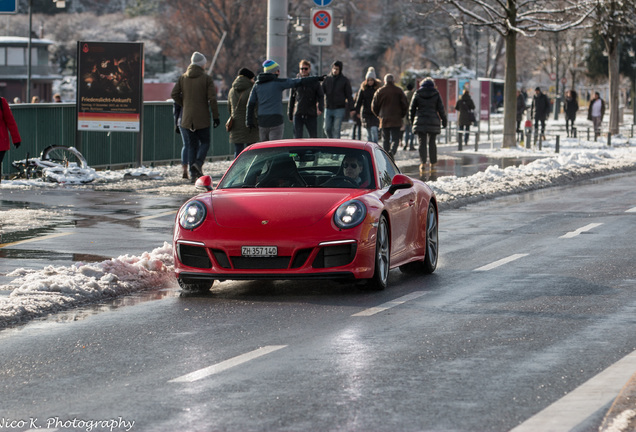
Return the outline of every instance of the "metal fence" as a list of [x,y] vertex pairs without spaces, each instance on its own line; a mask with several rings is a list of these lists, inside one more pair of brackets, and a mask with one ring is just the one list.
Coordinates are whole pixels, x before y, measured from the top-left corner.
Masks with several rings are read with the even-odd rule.
[[[118,168],[135,165],[137,161],[137,133],[123,132],[81,132],[76,143],[76,105],[72,103],[44,103],[40,104],[17,104],[11,106],[23,142],[19,149],[12,148],[5,156],[2,166],[3,176],[16,170],[11,166],[11,161],[25,159],[28,153],[30,157],[36,157],[49,145],[75,146],[81,151],[90,166],[94,168]],[[182,144],[181,136],[175,133],[172,102],[146,102],[143,107],[143,146],[142,157],[144,165],[180,163]],[[210,160],[228,159],[234,156],[234,146],[228,142],[228,134],[223,126],[228,118],[227,101],[218,101],[221,126],[211,129],[211,144],[208,156]],[[284,138],[291,138],[293,134],[292,124],[286,119]]]

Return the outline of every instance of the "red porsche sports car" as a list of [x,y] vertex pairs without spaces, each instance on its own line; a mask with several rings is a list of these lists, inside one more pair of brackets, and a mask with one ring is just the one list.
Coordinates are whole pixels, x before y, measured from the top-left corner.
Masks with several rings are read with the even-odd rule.
[[263,142],[251,145],[238,156],[214,189],[209,176],[201,177],[197,182],[198,188],[205,187],[207,191],[192,198],[181,207],[176,218],[173,241],[175,270],[179,283],[183,291],[208,291],[215,280],[294,279],[350,279],[369,289],[380,290],[386,287],[390,269],[398,267],[403,271],[433,273],[438,262],[438,212],[436,198],[431,188],[422,181],[403,175],[390,156],[377,144],[352,140],[302,139]]

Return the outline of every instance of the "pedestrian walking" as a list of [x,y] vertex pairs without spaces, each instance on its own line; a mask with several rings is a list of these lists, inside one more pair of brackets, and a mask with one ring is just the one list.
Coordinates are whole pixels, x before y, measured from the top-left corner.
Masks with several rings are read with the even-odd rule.
[[593,97],[590,101],[588,109],[588,120],[592,121],[594,130],[594,139],[596,142],[600,135],[601,131],[601,126],[603,118],[605,111],[605,104],[604,100],[600,96],[599,91],[595,92]]
[[204,71],[207,60],[205,56],[199,52],[194,52],[191,57],[191,63],[184,74],[180,76],[171,93],[173,100],[182,107],[182,118],[181,122],[182,132],[186,133],[188,146],[187,153],[190,177],[193,184],[199,176],[203,176],[203,166],[210,144],[210,131],[211,121],[210,110],[212,111],[213,125],[214,129],[220,125],[220,120],[215,87],[212,77]]
[[182,168],[182,179],[189,179],[188,173],[189,171],[188,143],[188,135],[186,130],[185,132],[181,126],[182,116],[183,111],[181,106],[175,102],[173,102],[173,114],[175,122],[175,132],[181,136],[182,142],[181,158]]
[[474,110],[475,106],[474,102],[471,97],[468,89],[464,89],[462,95],[456,103],[455,108],[459,113],[458,122],[458,144],[463,141],[464,145],[468,145],[470,126],[475,118]]
[[360,118],[363,126],[367,132],[367,140],[376,143],[378,142],[378,132],[380,121],[371,108],[373,97],[377,90],[382,86],[382,82],[377,79],[375,70],[373,67],[369,67],[365,76],[365,81],[362,82],[356,96],[355,106],[356,118]]
[[524,114],[527,109],[526,98],[524,94],[518,88],[517,92],[516,103],[516,125],[517,141],[522,142],[524,139],[524,133],[521,127],[521,123],[523,119]]
[[371,107],[373,112],[380,119],[380,126],[383,136],[383,146],[386,152],[394,156],[397,152],[401,135],[401,129],[403,122],[403,117],[408,113],[408,104],[406,96],[403,90],[395,85],[393,74],[386,74],[384,78],[384,84],[374,95]]
[[284,132],[284,115],[282,99],[284,90],[321,81],[323,77],[311,76],[300,78],[279,78],[280,70],[279,64],[272,60],[266,60],[263,64],[263,72],[259,74],[249,96],[247,106],[246,127],[251,128],[256,128],[256,118],[258,122],[258,128],[260,141],[276,140],[282,139]]
[[[412,130],[412,126],[408,112],[404,117],[404,150],[407,150],[407,148],[411,151],[415,151],[414,142],[414,135]],[[407,85],[407,89],[406,94],[408,106],[409,107],[415,93],[414,85],[411,81]]]
[[228,108],[231,121],[225,126],[229,133],[229,142],[235,146],[234,159],[243,151],[245,147],[259,141],[259,132],[257,127],[249,128],[246,126],[247,106],[248,99],[255,80],[255,74],[249,68],[241,68],[238,72],[237,76],[233,82],[228,95]]
[[413,132],[417,134],[419,143],[420,169],[420,174],[423,175],[426,169],[427,161],[427,144],[430,157],[430,167],[432,170],[437,162],[437,155],[436,138],[441,132],[441,127],[446,128],[447,124],[447,117],[441,96],[435,87],[434,79],[427,77],[423,81],[412,100],[409,111],[410,118],[413,125]]
[[564,108],[566,123],[566,131],[567,137],[576,137],[576,130],[575,126],[576,114],[579,110],[578,97],[576,90],[568,90],[565,97],[564,104]]
[[351,84],[348,78],[343,75],[343,63],[337,59],[332,65],[330,74],[326,76],[322,85],[325,97],[325,105],[324,130],[327,137],[339,139],[341,135],[341,125],[346,113],[349,112],[351,116],[355,116],[355,110],[353,101]]
[[[317,120],[324,110],[324,93],[320,83],[317,81],[310,84],[300,86],[293,89],[289,101],[288,110],[289,120],[293,122],[294,138],[303,138],[303,129],[306,128],[310,138],[318,138]],[[311,76],[311,63],[307,60],[302,59],[299,64],[299,78],[305,78]]]
[[10,148],[10,143],[13,142],[15,149],[19,148],[21,144],[21,139],[17,125],[9,105],[5,98],[0,97],[0,183],[2,179],[2,171],[1,173],[2,164],[5,154]]
[[549,114],[550,110],[550,102],[547,96],[543,93],[541,91],[540,87],[535,87],[535,95],[533,98],[531,109],[531,119],[534,118],[535,140],[539,132],[539,125],[540,127],[541,139],[545,141],[545,122]]

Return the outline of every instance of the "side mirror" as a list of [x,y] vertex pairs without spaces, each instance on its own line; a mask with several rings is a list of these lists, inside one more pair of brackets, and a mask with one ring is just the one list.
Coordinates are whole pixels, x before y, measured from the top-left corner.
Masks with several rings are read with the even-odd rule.
[[209,192],[213,190],[213,183],[211,178],[209,175],[205,175],[198,178],[195,183],[195,189],[200,192]]
[[413,187],[413,182],[408,176],[401,174],[397,174],[392,178],[392,183],[389,189],[389,194],[394,194],[397,190],[401,189],[405,189]]

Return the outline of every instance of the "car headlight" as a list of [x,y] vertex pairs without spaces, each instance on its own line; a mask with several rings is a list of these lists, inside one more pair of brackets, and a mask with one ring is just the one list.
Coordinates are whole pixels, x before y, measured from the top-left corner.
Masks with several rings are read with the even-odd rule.
[[185,229],[191,230],[197,227],[205,220],[206,214],[206,207],[202,202],[194,200],[187,203],[181,210],[179,216],[179,222],[181,226]]
[[347,229],[352,228],[360,224],[365,219],[367,211],[366,207],[362,202],[355,200],[346,202],[339,206],[334,215],[334,221],[337,226],[342,229]]

